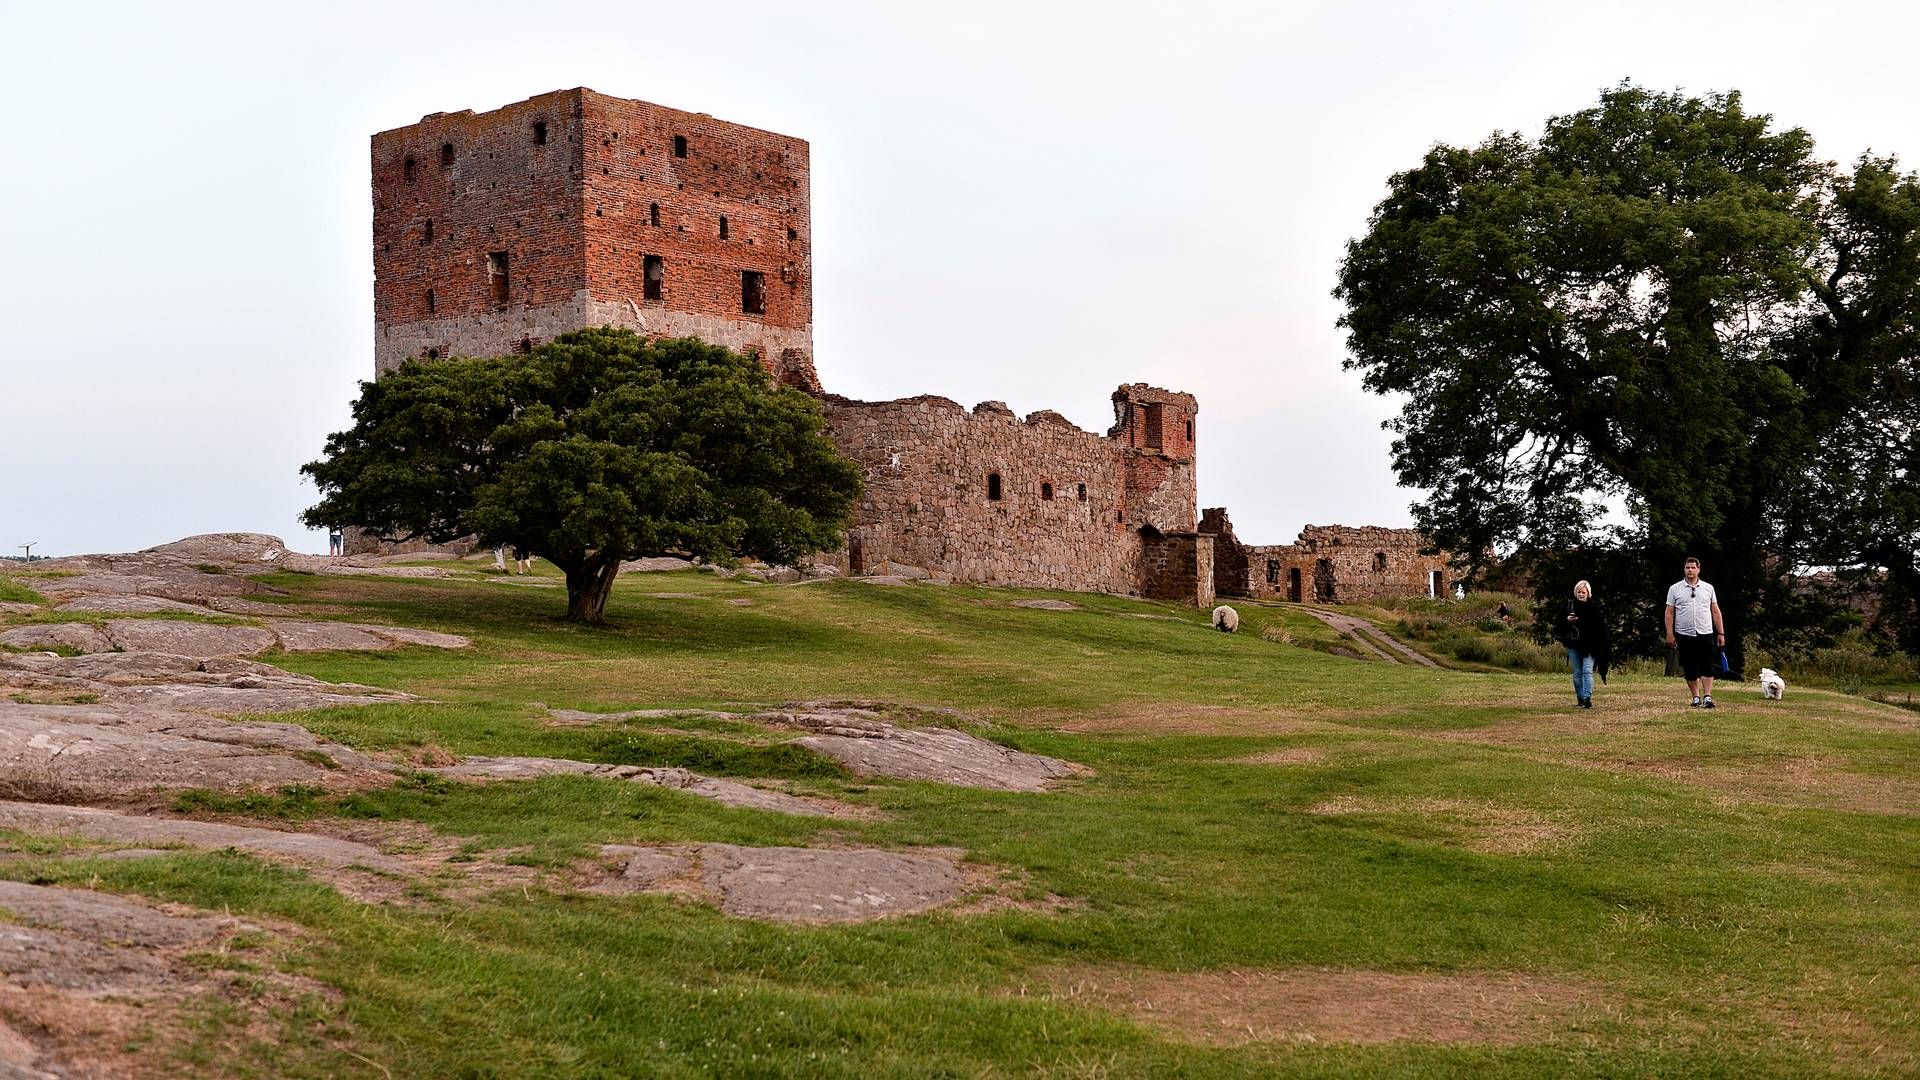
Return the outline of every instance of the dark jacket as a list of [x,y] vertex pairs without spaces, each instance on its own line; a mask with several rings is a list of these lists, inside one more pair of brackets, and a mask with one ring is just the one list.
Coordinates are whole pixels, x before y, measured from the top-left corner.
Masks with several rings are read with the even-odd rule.
[[1610,643],[1604,612],[1596,600],[1568,599],[1556,615],[1552,634],[1556,640],[1584,656],[1594,657],[1596,673],[1605,684],[1610,661]]

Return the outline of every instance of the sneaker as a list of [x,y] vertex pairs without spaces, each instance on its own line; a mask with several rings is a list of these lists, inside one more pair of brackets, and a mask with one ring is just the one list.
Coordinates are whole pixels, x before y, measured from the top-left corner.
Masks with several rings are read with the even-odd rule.
[[1702,704],[1702,700],[1699,696],[1695,696],[1690,699],[1690,708],[1699,708]]
[[1715,708],[1715,704],[1710,695],[1706,695],[1701,699],[1700,706],[1706,709],[1711,709]]

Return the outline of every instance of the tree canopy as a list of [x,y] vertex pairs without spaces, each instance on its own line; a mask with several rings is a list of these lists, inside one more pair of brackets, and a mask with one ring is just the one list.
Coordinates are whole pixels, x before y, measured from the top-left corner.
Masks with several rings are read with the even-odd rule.
[[[1548,119],[1538,139],[1497,132],[1476,147],[1434,146],[1418,167],[1393,176],[1362,237],[1349,243],[1335,295],[1345,302],[1350,359],[1369,391],[1405,396],[1393,430],[1393,463],[1401,483],[1431,492],[1413,507],[1418,525],[1479,575],[1498,553],[1533,569],[1540,593],[1562,595],[1573,577],[1606,571],[1629,643],[1652,644],[1663,583],[1678,577],[1683,553],[1699,553],[1720,590],[1737,659],[1739,634],[1784,636],[1830,626],[1827,610],[1793,576],[1815,565],[1879,575],[1919,595],[1920,488],[1915,478],[1915,304],[1920,271],[1920,184],[1891,158],[1862,157],[1849,172],[1815,158],[1811,136],[1746,111],[1737,92],[1696,97],[1620,85],[1587,110]],[[1911,636],[1910,608],[1894,603],[1883,623]]]
[[410,362],[361,389],[351,429],[328,436],[324,458],[303,466],[323,496],[303,517],[309,526],[357,524],[386,539],[446,542],[465,537],[528,549],[566,573],[569,620],[598,622],[623,559],[670,554],[720,561],[745,556],[780,563],[839,545],[860,487],[859,470],[827,438],[819,404],[801,391],[774,387],[757,361],[693,339],[645,340],[629,331],[597,328],[561,336],[526,355]]

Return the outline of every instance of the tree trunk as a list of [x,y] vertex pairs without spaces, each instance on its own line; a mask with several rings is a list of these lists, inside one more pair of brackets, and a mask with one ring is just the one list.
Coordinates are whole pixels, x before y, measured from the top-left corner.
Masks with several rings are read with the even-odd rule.
[[565,569],[568,597],[568,621],[595,624],[604,624],[604,609],[618,573],[621,559],[604,552]]

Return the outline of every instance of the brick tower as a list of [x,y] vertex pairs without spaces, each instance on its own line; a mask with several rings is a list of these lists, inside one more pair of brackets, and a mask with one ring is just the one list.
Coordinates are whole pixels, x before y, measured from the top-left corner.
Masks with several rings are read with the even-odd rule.
[[651,335],[692,336],[758,356],[778,382],[818,391],[811,344],[809,148],[804,140],[580,88],[552,92],[489,112],[435,113],[410,126],[375,134],[371,142],[377,375],[409,358],[507,354],[589,325],[615,325]]

